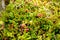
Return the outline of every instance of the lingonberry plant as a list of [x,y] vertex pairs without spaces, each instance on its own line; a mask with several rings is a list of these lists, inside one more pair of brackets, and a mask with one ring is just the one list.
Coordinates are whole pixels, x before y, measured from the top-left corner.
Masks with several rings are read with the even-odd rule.
[[10,3],[7,5],[5,10],[1,12],[0,19],[0,40],[60,40],[60,1],[58,0],[13,0],[15,1],[10,0]]

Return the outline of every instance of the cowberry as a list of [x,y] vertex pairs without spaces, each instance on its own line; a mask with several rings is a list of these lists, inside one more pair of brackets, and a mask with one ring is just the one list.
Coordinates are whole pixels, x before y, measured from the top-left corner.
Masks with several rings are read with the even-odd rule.
[[37,17],[43,17],[43,14],[39,13],[38,15],[37,13]]
[[25,29],[27,33],[29,30],[28,28]]

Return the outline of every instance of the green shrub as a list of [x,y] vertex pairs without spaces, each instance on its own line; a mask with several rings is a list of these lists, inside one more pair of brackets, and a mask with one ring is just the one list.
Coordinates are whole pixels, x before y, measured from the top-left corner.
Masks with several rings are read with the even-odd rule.
[[8,6],[7,4],[6,10],[2,12],[1,11],[0,20],[0,40],[4,40],[2,39],[7,40],[59,40],[60,38],[60,4],[59,6],[60,2],[60,1],[56,1],[52,0],[50,1],[44,0],[46,1],[42,0],[44,1],[40,1],[40,5],[35,4],[34,2],[30,0],[31,1],[28,1],[24,0],[26,1],[22,0],[17,0],[13,3],[11,0]]

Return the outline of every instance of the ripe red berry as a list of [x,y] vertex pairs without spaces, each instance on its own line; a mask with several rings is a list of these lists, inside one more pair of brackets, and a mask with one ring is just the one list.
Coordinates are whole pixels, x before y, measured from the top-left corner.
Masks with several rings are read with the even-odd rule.
[[28,30],[30,29],[26,28],[26,32],[30,31]]
[[37,14],[37,17],[43,17],[43,14],[39,14],[41,13]]

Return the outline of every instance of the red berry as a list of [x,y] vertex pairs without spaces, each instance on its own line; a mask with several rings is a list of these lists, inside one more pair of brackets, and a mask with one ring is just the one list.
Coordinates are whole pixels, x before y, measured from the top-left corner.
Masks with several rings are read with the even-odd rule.
[[37,17],[43,17],[43,14],[39,14],[41,13],[37,14]]
[[26,32],[30,31],[28,30],[30,29],[26,28]]
[[21,28],[25,28],[26,25],[25,24],[21,24]]

